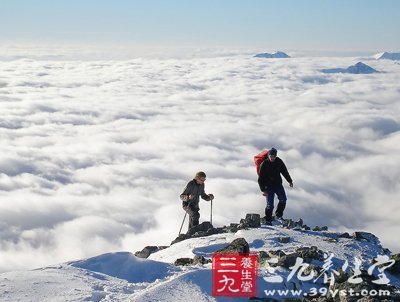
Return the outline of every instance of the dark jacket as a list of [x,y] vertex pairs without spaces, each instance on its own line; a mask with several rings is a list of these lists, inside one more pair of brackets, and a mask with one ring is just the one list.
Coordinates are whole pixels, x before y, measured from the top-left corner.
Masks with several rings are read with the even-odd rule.
[[[180,196],[180,199],[183,201],[182,206],[184,207],[188,206],[188,205],[190,201],[190,207],[193,209],[199,210],[199,197],[201,196],[202,199],[209,201],[210,199],[209,195],[206,194],[204,190],[204,183],[198,184],[195,179],[192,179],[186,186],[183,192]],[[191,200],[189,200],[189,195],[194,195],[194,198]]]
[[258,181],[259,186],[261,191],[264,192],[268,186],[272,186],[282,184],[282,179],[280,174],[282,174],[288,182],[288,183],[292,183],[292,179],[283,161],[277,156],[274,162],[270,162],[269,158],[265,159],[261,165],[260,170]]

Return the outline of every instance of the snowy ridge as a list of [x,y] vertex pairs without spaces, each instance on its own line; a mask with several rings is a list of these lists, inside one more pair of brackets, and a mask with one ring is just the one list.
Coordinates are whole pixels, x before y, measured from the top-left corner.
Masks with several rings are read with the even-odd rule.
[[253,57],[262,58],[290,58],[290,56],[283,52],[279,51],[276,52],[271,54],[272,53],[263,53],[257,54]]
[[378,60],[382,59],[393,60],[400,60],[400,53],[396,53],[382,52],[383,53],[378,53],[373,56],[374,58]]
[[[286,227],[285,223],[274,221],[272,226],[263,225],[255,228],[246,228],[230,233],[221,233],[208,236],[187,239],[155,252],[146,259],[137,258],[130,252],[109,253],[83,260],[27,271],[4,273],[0,275],[0,301],[164,301],[232,301],[232,299],[211,297],[212,279],[211,263],[182,266],[174,266],[175,261],[180,258],[191,258],[198,255],[210,260],[213,253],[227,246],[235,239],[244,238],[252,252],[275,254],[283,253],[289,256],[297,251],[310,248],[326,255],[333,255],[332,261],[335,269],[339,270],[347,260],[349,267],[354,267],[356,258],[362,261],[362,269],[366,270],[377,255],[390,255],[390,251],[382,247],[378,238],[369,233],[357,232],[352,236],[328,231],[314,231],[299,227]],[[294,280],[287,280],[290,269],[284,265],[272,268],[265,258],[259,264],[258,297],[265,297],[264,290],[281,287],[288,288],[295,286],[304,290],[325,285],[319,279],[317,283]],[[284,280],[283,284],[268,284],[263,278],[273,275],[281,276]],[[387,273],[391,285],[400,288],[400,276]],[[316,258],[310,262],[315,266],[321,266],[322,262]],[[234,301],[248,301],[243,298],[235,298]],[[275,296],[275,299],[279,300],[283,297]],[[280,240],[286,237],[286,241]]]
[[339,68],[323,69],[319,70],[324,73],[340,73],[359,74],[367,74],[378,73],[378,71],[371,67],[361,62],[359,62],[354,65],[350,66],[346,68]]

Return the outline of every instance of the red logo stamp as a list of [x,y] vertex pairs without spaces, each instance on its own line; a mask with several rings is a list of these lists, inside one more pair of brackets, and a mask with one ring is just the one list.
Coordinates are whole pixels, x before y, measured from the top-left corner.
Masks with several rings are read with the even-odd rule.
[[242,297],[252,297],[257,295],[257,286],[258,253],[241,254],[237,253],[214,253],[212,259],[212,274],[213,284],[212,295],[215,296]]

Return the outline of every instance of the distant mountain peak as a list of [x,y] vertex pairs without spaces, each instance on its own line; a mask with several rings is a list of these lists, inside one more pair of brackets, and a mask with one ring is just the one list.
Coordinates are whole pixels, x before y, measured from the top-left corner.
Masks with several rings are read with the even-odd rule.
[[290,56],[283,52],[279,51],[276,52],[271,54],[272,53],[263,53],[257,54],[253,57],[262,58],[290,58]]
[[400,60],[400,53],[395,53],[385,52],[381,52],[383,53],[378,53],[373,56],[374,58],[378,60],[382,59],[393,60]]
[[341,73],[360,74],[365,74],[378,73],[380,72],[371,67],[361,62],[359,62],[354,65],[350,66],[346,68],[338,68],[324,69],[320,70],[321,72],[326,73]]

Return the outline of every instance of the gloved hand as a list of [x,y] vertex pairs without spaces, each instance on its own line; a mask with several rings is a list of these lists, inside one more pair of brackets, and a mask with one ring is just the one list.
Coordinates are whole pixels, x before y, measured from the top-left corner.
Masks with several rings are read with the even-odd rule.
[[210,200],[213,200],[214,199],[214,195],[213,194],[209,194],[208,196]]

